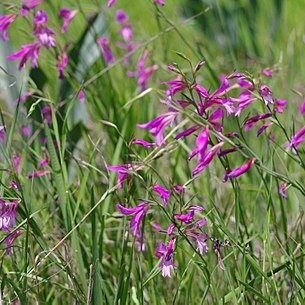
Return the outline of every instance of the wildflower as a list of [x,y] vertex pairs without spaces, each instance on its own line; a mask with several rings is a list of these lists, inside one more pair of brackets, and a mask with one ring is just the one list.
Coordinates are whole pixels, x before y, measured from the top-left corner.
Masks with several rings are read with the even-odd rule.
[[176,270],[176,266],[174,263],[174,254],[176,239],[172,239],[171,241],[170,239],[168,246],[167,246],[163,243],[161,243],[157,246],[155,251],[155,255],[161,259],[159,266],[162,270],[162,276],[165,277],[171,277],[171,273],[175,268]]
[[276,104],[275,111],[279,113],[283,113],[283,109],[286,107],[287,103],[287,101],[286,100],[282,100],[276,99]]
[[52,111],[51,107],[47,106],[46,106],[41,109],[41,113],[42,113],[44,118],[47,123],[48,124],[52,124]]
[[11,187],[17,190],[18,190],[18,186],[16,182],[14,181],[13,180],[10,184]]
[[184,187],[180,185],[174,185],[174,188],[177,192],[182,193],[184,192]]
[[44,159],[39,162],[39,166],[43,167],[48,165],[49,164],[49,160],[46,158]]
[[157,192],[160,196],[160,197],[163,201],[165,206],[168,206],[169,200],[170,194],[171,196],[171,191],[163,188],[159,185],[154,185],[152,188],[153,191]]
[[222,244],[220,240],[217,239],[214,241],[213,248],[218,264],[219,267],[224,270],[225,269],[223,265],[223,263],[221,257],[221,248]]
[[155,0],[155,2],[157,5],[164,6],[165,4],[166,3],[162,0]]
[[38,170],[34,172],[28,174],[27,178],[30,179],[37,177],[41,177],[46,175],[50,173],[50,170]]
[[5,254],[8,255],[12,254],[12,246],[16,238],[21,235],[21,230],[15,230],[6,237],[2,242],[2,243],[6,245],[6,250]]
[[272,78],[273,76],[273,75],[272,71],[271,71],[267,69],[263,69],[262,71],[262,75],[263,74],[269,78]]
[[200,163],[203,159],[205,155],[209,140],[209,129],[207,125],[206,128],[201,131],[198,136],[196,140],[196,148],[193,150],[188,158],[188,160],[191,160],[195,155],[199,154],[199,161]]
[[218,157],[222,157],[230,153],[238,151],[236,150],[238,149],[234,147],[232,148],[231,148],[223,150],[219,153],[218,152]]
[[63,79],[64,75],[64,69],[68,64],[68,57],[66,52],[63,48],[62,54],[59,54],[58,57],[58,66],[59,78],[62,79]]
[[43,10],[39,10],[35,15],[34,20],[34,26],[35,24],[34,32],[38,31],[41,26],[42,25],[47,23],[48,21],[48,17],[47,13]]
[[118,180],[118,188],[120,188],[120,190],[123,186],[123,183],[126,179],[129,172],[129,171],[133,169],[133,166],[130,164],[122,164],[124,165],[115,166],[107,165],[107,169],[111,171],[117,172],[119,173]]
[[22,96],[18,97],[14,102],[14,104],[22,103],[27,100],[27,98],[33,95],[33,92],[25,92]]
[[62,33],[65,33],[71,21],[75,16],[78,12],[78,10],[70,10],[66,8],[60,9],[59,16],[64,19],[64,23],[61,30]]
[[258,121],[268,118],[272,116],[272,113],[263,113],[265,114],[258,115],[246,120],[244,123],[245,127],[245,130],[248,132]]
[[180,133],[176,136],[175,137],[176,140],[178,140],[183,137],[187,137],[188,136],[199,129],[202,126],[198,125],[195,125],[190,128]]
[[240,116],[242,111],[252,103],[257,100],[255,97],[253,97],[251,92],[247,90],[245,91],[243,91],[236,100],[238,102],[237,107],[235,114],[235,116]]
[[142,236],[141,227],[140,229],[141,222],[143,219],[149,208],[149,205],[145,202],[141,202],[140,204],[133,208],[127,208],[119,204],[116,205],[116,206],[120,212],[121,213],[126,216],[133,215],[133,217],[130,222],[130,228],[132,231],[133,235],[137,237]]
[[194,176],[198,175],[201,171],[205,169],[207,165],[211,162],[222,146],[223,146],[224,142],[220,142],[214,146],[209,150],[207,152],[200,163],[197,166],[193,171],[192,174]]
[[183,90],[188,88],[188,84],[185,82],[181,80],[181,76],[179,74],[178,78],[175,79],[171,81],[165,82],[163,83],[165,84],[169,86],[169,87],[166,91],[166,95],[170,98],[174,96],[179,92]]
[[7,30],[10,24],[13,23],[18,16],[17,14],[8,14],[10,15],[5,15],[0,17],[0,32],[2,32],[2,39],[3,41],[7,41],[9,40],[7,32]]
[[115,61],[115,57],[113,55],[110,47],[109,46],[109,42],[108,38],[102,37],[97,40],[98,44],[100,45],[103,56],[107,65]]
[[305,98],[300,108],[301,115],[302,114],[304,114],[305,112]]
[[186,224],[190,224],[193,220],[195,214],[194,210],[192,210],[186,214],[175,214],[174,217],[176,219],[180,221],[181,221]]
[[27,16],[31,10],[32,10],[42,3],[43,3],[44,0],[22,0],[22,6],[20,11],[22,16]]
[[6,127],[5,125],[0,125],[0,142],[3,144],[5,144],[6,140],[6,135],[5,131]]
[[86,99],[85,94],[83,90],[82,89],[79,93],[78,98],[79,96],[79,100],[81,104],[84,104]]
[[152,135],[156,137],[156,143],[157,147],[162,145],[164,141],[164,137],[163,133],[164,133],[166,127],[171,125],[176,119],[179,112],[172,110],[169,111],[161,115],[149,122],[144,124],[138,124],[137,127],[143,129],[149,129],[149,131]]
[[11,160],[15,168],[15,170],[18,174],[20,172],[21,156],[19,155],[15,156],[11,159]]
[[143,146],[147,148],[151,148],[151,145],[152,147],[153,143],[148,142],[142,139],[135,139],[130,143],[132,144],[139,145]]
[[119,9],[118,11],[117,9],[116,16],[116,22],[120,24],[123,24],[127,22],[128,20],[128,16],[123,10]]
[[286,188],[288,184],[287,182],[283,182],[279,187],[279,192],[282,198],[287,199],[288,197],[286,193]]
[[264,124],[258,129],[256,136],[257,134],[257,137],[266,129],[272,125],[274,124],[272,122],[268,122]]
[[219,121],[223,118],[224,114],[223,110],[220,108],[218,108],[210,115],[208,120],[209,122],[213,127],[216,131],[221,132],[223,131],[223,127],[221,123]]
[[291,148],[293,148],[294,151],[301,143],[305,142],[305,136],[304,138],[305,132],[305,126],[299,130],[292,138],[290,143],[287,146]]
[[152,225],[153,229],[159,232],[163,231],[162,230],[162,227],[158,224],[157,223],[153,223]]
[[167,234],[168,236],[172,235],[173,231],[175,227],[175,224],[171,224],[168,228],[167,230]]
[[25,126],[21,128],[21,130],[24,136],[28,138],[30,137],[30,131],[28,127]]
[[272,93],[272,92],[269,88],[269,87],[265,85],[261,85],[259,89],[260,91],[261,96],[262,96],[266,106],[269,103],[273,103],[273,99],[271,95]]
[[9,229],[10,227],[14,227],[16,223],[16,221],[15,219],[17,215],[17,210],[19,202],[18,201],[6,202],[5,201],[0,199],[0,207],[1,205],[0,212],[0,230],[5,231],[3,232],[7,232],[11,231]]
[[159,66],[155,65],[151,66],[152,67],[145,68],[145,61],[147,58],[149,54],[149,52],[148,51],[144,51],[144,52],[139,59],[137,65],[137,71],[133,72],[132,71],[128,71],[127,74],[129,77],[133,77],[137,76],[138,78],[138,85],[140,86],[140,90],[143,91],[146,89],[146,84],[148,79],[149,79],[153,72],[157,70]]
[[18,69],[21,70],[25,65],[25,64],[29,58],[31,61],[31,66],[34,68],[38,67],[38,63],[37,62],[41,45],[39,42],[36,42],[31,44],[23,45],[19,51],[15,53],[8,56],[7,59],[10,60],[16,60],[20,58],[21,58],[21,60]]
[[107,3],[108,8],[110,8],[115,5],[117,0],[108,0],[108,5]]
[[253,158],[240,167],[235,169],[231,171],[227,174],[226,173],[227,178],[235,178],[243,174],[249,170],[256,160],[257,159]]

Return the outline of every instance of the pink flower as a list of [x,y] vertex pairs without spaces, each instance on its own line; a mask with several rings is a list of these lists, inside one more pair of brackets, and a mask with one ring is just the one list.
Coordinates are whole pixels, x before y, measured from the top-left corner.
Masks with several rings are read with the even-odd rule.
[[195,156],[198,154],[199,154],[199,156],[198,161],[201,162],[202,161],[204,157],[208,146],[209,140],[209,128],[207,125],[206,128],[201,131],[198,136],[196,140],[196,148],[193,150],[188,158],[188,160],[190,160]]
[[0,125],[0,142],[3,144],[5,144],[6,140],[6,126],[4,125]]
[[282,198],[286,199],[288,198],[286,192],[286,188],[288,184],[289,183],[286,182],[282,183],[279,187],[279,192]]
[[175,224],[171,224],[168,228],[167,230],[167,234],[168,236],[172,235],[173,231],[175,227]]
[[158,67],[157,65],[150,66],[152,67],[145,68],[145,61],[147,58],[149,54],[149,52],[148,51],[144,51],[144,52],[142,55],[139,59],[137,65],[137,71],[134,72],[128,71],[127,74],[129,77],[138,77],[138,85],[140,86],[140,90],[143,91],[146,89],[146,84],[148,80],[153,73],[155,71],[159,68]]
[[30,131],[28,127],[25,126],[21,128],[21,130],[24,136],[28,138],[30,137]]
[[14,104],[22,103],[27,100],[27,98],[33,95],[35,93],[31,92],[25,92],[25,93],[14,101]]
[[61,32],[64,33],[65,33],[71,21],[75,16],[78,12],[78,10],[70,10],[66,8],[64,8],[60,10],[59,16],[64,19],[64,24],[63,24]]
[[268,118],[272,116],[272,113],[263,113],[265,114],[258,115],[246,120],[244,123],[245,127],[245,130],[248,132],[258,121]]
[[42,3],[43,3],[44,0],[22,0],[22,6],[20,11],[22,16],[26,16],[30,13],[29,12]]
[[273,99],[271,95],[272,93],[272,92],[269,88],[269,87],[265,85],[261,85],[259,91],[260,89],[260,93],[263,98],[266,105],[269,103],[273,103]]
[[13,23],[18,16],[17,14],[8,14],[10,15],[5,15],[0,17],[0,32],[2,32],[2,39],[3,41],[7,41],[9,40],[7,32],[7,30],[10,24]]
[[5,254],[8,255],[12,254],[12,246],[16,238],[21,235],[21,230],[15,230],[6,237],[2,242],[2,243],[6,245],[6,249]]
[[206,167],[213,159],[217,154],[220,149],[224,144],[224,142],[220,142],[214,146],[209,150],[207,152],[195,169],[193,170],[192,175],[195,176],[197,175],[206,168]]
[[149,208],[149,205],[145,202],[141,202],[140,204],[133,208],[127,208],[119,204],[115,205],[121,213],[126,216],[133,215],[133,217],[130,222],[130,228],[132,231],[133,235],[137,237],[141,237],[142,236],[141,227],[140,229],[141,222],[147,212]]
[[102,37],[97,40],[98,44],[100,45],[103,56],[107,65],[115,61],[115,58],[112,53],[111,49],[109,45],[109,41],[108,38]]
[[195,125],[189,128],[190,129],[185,130],[177,135],[175,138],[177,140],[183,137],[186,137],[198,130],[201,126],[199,125]]
[[263,74],[268,77],[271,78],[273,77],[272,71],[271,71],[267,69],[263,69],[262,71],[262,75]]
[[[247,172],[252,166],[256,160],[257,159],[253,158],[240,167],[235,169],[231,171],[227,174],[226,175],[227,178],[235,178]],[[225,178],[224,180],[226,180]]]
[[64,78],[64,70],[67,65],[69,60],[66,52],[64,48],[62,52],[62,53],[58,55],[58,66],[59,78],[62,79]]
[[34,172],[28,174],[27,178],[30,179],[37,177],[41,177],[46,175],[50,173],[50,170],[38,170]]
[[155,0],[155,2],[157,5],[164,6],[165,4],[166,3],[162,0]]
[[264,131],[269,127],[274,124],[272,122],[268,122],[264,124],[258,129],[256,136],[257,134],[257,137]]
[[33,68],[38,67],[38,65],[37,61],[39,56],[39,52],[41,45],[38,41],[34,43],[21,46],[21,50],[7,57],[8,60],[16,60],[20,58],[21,58],[20,64],[18,69],[21,70],[25,65],[25,64],[29,58],[31,61],[31,65]]
[[82,89],[79,93],[78,98],[79,96],[79,100],[81,104],[84,104],[86,99],[85,94],[83,90]]
[[49,160],[46,158],[47,159],[43,159],[43,160],[39,162],[39,166],[43,167],[48,165],[49,164]]
[[194,210],[192,210],[186,214],[176,214],[175,213],[174,218],[186,224],[190,224],[193,220],[195,214]]
[[18,174],[20,171],[21,156],[19,155],[16,156],[11,159],[11,160],[15,168],[15,170]]
[[110,8],[115,5],[117,0],[108,0],[108,5],[107,3],[108,8]]
[[142,139],[135,139],[130,143],[132,144],[139,145],[143,146],[147,148],[151,148],[151,145],[152,147],[153,143],[148,142]]
[[138,124],[137,127],[143,129],[149,129],[149,131],[152,135],[156,137],[156,143],[157,147],[162,145],[164,141],[164,137],[163,133],[164,133],[166,127],[171,125],[176,119],[178,112],[176,111],[169,111],[161,115],[149,122],[144,124]]
[[41,113],[42,113],[45,120],[49,125],[52,124],[52,111],[51,107],[47,106],[46,106],[41,109]]
[[161,259],[159,266],[162,270],[162,276],[165,277],[171,277],[171,273],[175,268],[176,270],[176,266],[174,263],[174,254],[176,239],[172,239],[166,247],[166,245],[162,243],[157,246],[155,251],[155,255]]
[[115,166],[107,165],[107,169],[111,171],[117,172],[119,173],[118,180],[118,188],[123,188],[123,183],[126,179],[129,172],[129,171],[133,169],[133,165],[131,164],[122,164],[124,165]]
[[15,217],[16,219],[18,205],[19,203],[18,201],[6,202],[0,199],[0,207],[1,205],[0,214],[0,230],[5,231],[3,232],[7,232],[11,231],[8,229],[15,226],[16,222]]
[[287,146],[294,149],[298,147],[301,143],[305,142],[305,136],[304,138],[305,132],[305,126],[299,130],[292,138],[290,143]]
[[171,196],[171,191],[163,188],[159,185],[154,185],[152,188],[153,191],[157,192],[160,196],[160,197],[163,201],[165,206],[168,206],[169,200],[170,194]]
[[283,113],[283,109],[286,107],[287,103],[287,101],[286,100],[282,100],[276,99],[276,104],[275,111],[279,113]]
[[116,22],[120,24],[126,23],[128,20],[128,16],[123,10],[119,9],[118,11],[117,9],[116,16]]

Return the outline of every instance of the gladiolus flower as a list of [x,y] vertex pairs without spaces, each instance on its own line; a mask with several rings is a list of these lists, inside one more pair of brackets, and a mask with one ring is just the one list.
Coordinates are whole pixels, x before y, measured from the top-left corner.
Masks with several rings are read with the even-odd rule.
[[17,237],[21,235],[21,230],[16,230],[8,235],[2,242],[2,243],[6,245],[6,249],[5,254],[8,255],[12,254],[12,245]]
[[81,104],[84,104],[86,99],[85,94],[83,90],[82,89],[79,93],[78,98],[79,96],[79,100]]
[[141,139],[135,139],[130,143],[133,144],[140,145],[145,147],[148,148],[149,148],[154,144]]
[[2,200],[0,200],[0,207],[1,205],[0,212],[0,230],[5,231],[3,232],[7,232],[11,231],[8,229],[15,226],[16,222],[15,217],[16,219],[18,205],[19,203],[18,201],[6,202]]
[[107,169],[111,171],[117,172],[119,173],[118,180],[118,188],[123,188],[123,183],[126,179],[129,172],[131,170],[134,168],[132,164],[122,164],[124,165],[115,166],[107,165]]
[[164,141],[164,137],[163,133],[164,133],[166,127],[171,125],[175,120],[178,114],[178,112],[174,111],[169,111],[161,115],[149,122],[144,124],[138,124],[137,127],[143,129],[149,129],[149,131],[152,135],[156,137],[156,143],[157,147],[162,145]]
[[110,47],[108,38],[102,37],[97,40],[98,44],[100,45],[103,56],[107,65],[115,61],[115,57],[114,57]]
[[266,113],[264,114],[258,115],[246,120],[244,123],[245,127],[245,130],[248,132],[258,121],[268,118],[272,116],[272,113]]
[[61,32],[64,33],[65,33],[71,21],[75,16],[78,12],[78,10],[70,10],[66,8],[64,8],[60,10],[59,16],[64,19],[64,24],[63,24]]
[[58,57],[58,66],[59,78],[62,79],[63,79],[64,75],[64,71],[65,67],[69,64],[68,63],[69,60],[66,52],[63,48],[62,54],[59,54]]
[[166,3],[162,0],[155,0],[155,2],[157,5],[164,6],[165,4]]
[[187,137],[188,136],[199,129],[202,126],[198,125],[195,125],[188,129],[183,131],[184,132],[179,133],[175,138],[177,140],[178,140],[183,137]]
[[0,125],[0,142],[3,144],[5,144],[6,140],[6,135],[5,130],[6,126],[2,125]]
[[304,138],[305,132],[305,126],[299,130],[292,138],[290,143],[287,146],[294,149],[298,147],[301,143],[305,142],[305,136]]
[[198,160],[200,163],[203,159],[205,155],[209,140],[209,129],[207,125],[206,128],[201,131],[198,136],[196,140],[196,148],[193,150],[188,158],[188,160],[191,160],[195,155],[199,154],[199,158]]
[[31,10],[32,10],[42,3],[43,3],[44,0],[22,0],[22,6],[20,11],[22,16],[27,16]]
[[176,266],[174,263],[174,252],[176,239],[174,239],[169,242],[168,246],[167,246],[163,243],[160,244],[156,247],[155,254],[157,257],[161,258],[161,263],[160,261],[159,267],[162,268],[162,276],[165,277],[171,277],[171,273],[175,268],[176,270]]
[[257,137],[265,130],[272,125],[274,124],[272,122],[268,122],[264,124],[258,129],[257,133]]
[[168,206],[169,200],[170,194],[171,196],[171,191],[163,188],[159,185],[154,185],[152,188],[152,190],[158,193],[163,201],[165,206]]
[[110,8],[115,5],[117,0],[108,0],[108,5],[107,3],[108,8]]
[[288,197],[286,193],[286,188],[288,184],[288,183],[285,182],[283,183],[279,186],[279,192],[282,198],[287,199]]
[[227,174],[226,173],[227,178],[235,178],[247,172],[252,166],[256,160],[257,159],[253,158],[240,167],[235,169],[231,171]]
[[213,159],[220,149],[224,144],[224,142],[220,142],[211,148],[205,155],[202,160],[194,170],[193,169],[192,175],[195,176],[197,175],[206,168],[206,167]]
[[24,136],[28,138],[30,137],[30,131],[28,127],[25,126],[21,128],[21,130]]
[[47,159],[43,159],[43,160],[39,162],[39,166],[43,167],[48,165],[49,164],[49,160]]
[[265,85],[261,85],[260,88],[260,93],[263,98],[266,105],[269,103],[273,103],[273,99],[271,95],[272,93],[272,92],[269,88],[269,87]]
[[15,168],[15,170],[18,174],[20,171],[21,156],[19,155],[14,157],[11,159],[11,160]]
[[287,103],[287,101],[286,100],[282,100],[276,99],[276,104],[275,111],[279,113],[283,113],[283,109],[286,107]]
[[167,235],[170,236],[172,234],[175,227],[175,224],[171,224],[168,228],[167,231]]
[[2,39],[3,41],[7,41],[9,40],[7,32],[7,30],[10,24],[13,23],[18,16],[17,14],[8,14],[10,15],[5,15],[0,17],[0,32],[2,32]]
[[180,221],[181,221],[186,224],[190,224],[193,220],[195,214],[194,210],[190,211],[189,213],[185,214],[175,214],[174,217],[176,219]]
[[272,71],[271,71],[267,69],[263,69],[262,71],[262,75],[263,74],[268,77],[271,78],[273,77]]
[[305,98],[300,108],[301,115],[302,114],[304,114],[305,112]]

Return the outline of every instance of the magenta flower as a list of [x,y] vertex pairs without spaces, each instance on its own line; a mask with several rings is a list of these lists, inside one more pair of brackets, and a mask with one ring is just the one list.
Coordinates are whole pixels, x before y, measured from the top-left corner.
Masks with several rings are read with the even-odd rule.
[[162,0],[155,0],[155,2],[157,5],[164,6],[165,4],[166,3]]
[[178,92],[183,91],[183,90],[188,88],[188,84],[185,82],[181,80],[181,76],[178,77],[178,78],[171,81],[165,82],[163,83],[165,84],[169,86],[170,87],[166,90],[166,94],[168,97],[172,97],[178,93]]
[[81,104],[84,104],[86,100],[85,94],[83,90],[82,89],[79,93],[78,98],[79,96],[79,100]]
[[17,190],[18,190],[18,186],[16,182],[14,181],[13,180],[10,184],[11,187]]
[[[253,158],[240,167],[235,169],[231,171],[227,174],[226,175],[227,178],[235,178],[247,172],[252,166],[256,160],[257,159]],[[226,180],[225,178],[224,180]]]
[[279,113],[283,113],[283,109],[286,107],[287,103],[287,101],[286,100],[282,100],[276,99],[276,104],[275,111]]
[[179,185],[174,185],[174,189],[179,193],[183,193],[185,189],[183,186]]
[[154,144],[149,142],[148,142],[142,139],[136,139],[132,140],[131,144],[139,145],[143,146],[147,148],[152,148],[150,147]]
[[24,126],[21,128],[21,130],[22,132],[25,137],[29,138],[31,134],[30,135],[30,131],[28,127]]
[[65,33],[70,23],[75,16],[78,12],[78,10],[70,10],[66,8],[60,9],[59,16],[64,19],[64,24],[63,24],[61,32],[64,33]]
[[3,41],[7,41],[9,40],[7,32],[7,30],[10,24],[13,23],[18,16],[17,14],[8,14],[10,15],[5,15],[0,17],[0,32],[2,32],[2,39]]
[[51,107],[47,106],[46,106],[42,108],[41,111],[42,114],[45,120],[49,125],[52,124],[52,111]]
[[21,230],[16,230],[9,234],[2,242],[2,243],[6,245],[6,249],[5,254],[8,255],[12,254],[12,246],[16,238],[21,235]]
[[38,65],[37,61],[39,56],[39,52],[41,45],[38,41],[34,43],[21,46],[21,50],[7,57],[8,60],[16,60],[20,58],[21,58],[20,64],[18,69],[21,70],[25,65],[25,64],[29,58],[31,62],[31,66],[34,68],[38,67]]
[[174,263],[174,254],[176,239],[172,239],[169,243],[168,246],[162,243],[157,246],[155,251],[155,255],[160,258],[161,258],[161,263],[160,261],[159,267],[162,268],[162,276],[165,277],[171,277],[171,273],[175,268],[176,270],[176,266]]
[[3,144],[5,144],[6,140],[6,130],[5,132],[6,126],[2,125],[0,125],[0,142]]
[[163,230],[161,226],[157,223],[153,223],[152,226],[152,228],[158,232],[161,232]]
[[304,138],[305,132],[305,126],[299,130],[292,138],[290,143],[287,146],[291,148],[293,148],[294,151],[301,143],[305,142],[305,136]]
[[233,147],[234,148],[231,148],[223,150],[219,153],[218,152],[218,157],[222,157],[231,153],[237,151],[237,148]]
[[163,201],[165,206],[168,206],[169,200],[169,198],[171,194],[171,190],[168,190],[163,188],[159,185],[154,185],[152,188],[153,191],[157,192],[160,196],[160,197]]
[[117,9],[116,16],[116,22],[120,24],[126,23],[128,20],[128,16],[123,10],[119,9],[118,11]]
[[127,74],[129,77],[138,77],[138,85],[140,86],[140,90],[143,91],[146,89],[146,84],[148,80],[153,73],[155,71],[159,68],[158,67],[157,65],[150,66],[152,67],[145,68],[145,61],[147,58],[149,54],[149,52],[148,51],[144,51],[144,52],[139,59],[137,65],[137,71],[133,72],[132,71],[128,71]]
[[244,123],[245,127],[245,130],[248,132],[258,121],[268,118],[272,116],[272,113],[263,113],[265,114],[258,115],[246,120]]
[[43,159],[43,160],[39,162],[39,166],[43,167],[48,165],[49,164],[49,160],[47,158]]
[[221,123],[220,122],[224,115],[224,111],[220,108],[218,108],[210,115],[208,120],[213,127],[216,131],[221,132],[223,131],[223,127]]
[[282,183],[279,187],[279,192],[282,198],[287,199],[288,197],[286,193],[286,188],[288,184],[289,183],[286,182]]
[[15,156],[11,159],[11,160],[15,168],[15,170],[18,174],[20,172],[21,156],[19,155]]
[[199,125],[196,125],[192,126],[192,127],[188,129],[183,131],[176,136],[175,139],[178,140],[183,137],[186,137],[198,130],[201,126]]
[[117,172],[119,173],[118,180],[118,188],[123,188],[123,183],[127,178],[128,173],[133,169],[133,168],[132,164],[122,164],[124,165],[115,166],[107,165],[107,169],[111,171]]
[[35,14],[34,21],[35,26],[34,31],[37,31],[39,27],[43,24],[47,23],[48,21],[48,17],[47,13],[43,10],[40,10]]
[[42,3],[43,3],[44,0],[22,0],[22,6],[20,11],[22,16],[27,16],[31,10],[32,10]]
[[301,115],[302,114],[304,114],[305,112],[305,98],[300,108]]
[[59,78],[62,79],[64,78],[64,70],[67,65],[69,60],[66,52],[64,48],[61,55],[60,53],[58,56],[58,66]]
[[262,75],[263,74],[269,78],[272,78],[273,76],[272,71],[271,71],[267,69],[263,69],[262,71]]
[[115,61],[115,57],[114,57],[110,47],[108,38],[102,37],[97,40],[98,44],[100,45],[103,56],[107,65]]
[[171,224],[168,228],[167,230],[167,234],[168,236],[172,235],[173,231],[175,227],[175,224]]
[[191,160],[194,156],[199,155],[198,161],[200,162],[202,161],[204,157],[208,146],[209,140],[209,128],[207,125],[206,128],[201,131],[198,136],[196,140],[196,148],[193,150],[188,158],[188,160]]
[[203,171],[206,167],[213,159],[217,154],[220,149],[224,144],[224,142],[220,142],[214,146],[209,150],[207,152],[200,163],[197,166],[193,171],[192,174],[194,176],[198,175],[201,171]]
[[110,8],[115,5],[117,0],[108,0],[108,5],[107,3],[108,8]]
[[5,231],[3,232],[8,232],[10,231],[9,228],[14,227],[16,223],[16,221],[15,219],[17,215],[17,210],[19,202],[18,201],[6,202],[0,199],[0,230]]
[[33,95],[33,92],[25,92],[25,93],[14,101],[14,104],[22,103],[27,100],[27,98]]
[[264,124],[258,129],[256,136],[257,134],[257,137],[264,131],[269,127],[274,124],[272,122],[268,122]]
[[259,89],[260,91],[260,93],[263,98],[266,105],[269,103],[273,103],[273,99],[271,95],[272,93],[272,92],[269,88],[269,87],[265,85],[261,85]]
[[143,219],[149,208],[149,205],[145,202],[141,202],[140,204],[133,208],[127,208],[119,204],[115,205],[121,213],[126,216],[133,215],[133,217],[130,222],[130,228],[132,231],[133,235],[137,237],[141,237],[142,236],[141,227],[140,229],[141,222]]
[[186,214],[176,214],[175,213],[174,218],[186,224],[190,224],[193,220],[195,214],[194,210],[192,210]]
[[253,97],[251,92],[247,90],[245,91],[244,91],[240,94],[238,99],[235,100],[238,102],[237,107],[235,114],[235,116],[240,116],[242,111],[252,103],[257,100],[255,97]]
[[161,115],[149,122],[144,124],[138,124],[137,127],[143,129],[149,129],[149,131],[152,135],[156,137],[156,143],[157,147],[162,145],[164,141],[164,137],[163,133],[164,133],[166,127],[171,125],[176,119],[178,114],[178,112],[172,110]]
[[38,177],[41,177],[46,175],[50,173],[50,170],[37,170],[37,171],[30,173],[27,175],[27,178],[30,179]]

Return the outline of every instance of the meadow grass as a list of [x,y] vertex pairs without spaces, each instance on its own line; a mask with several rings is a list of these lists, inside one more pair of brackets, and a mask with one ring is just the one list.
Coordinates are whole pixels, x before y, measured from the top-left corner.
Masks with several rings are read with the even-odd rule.
[[[39,59],[39,68],[17,71],[17,62],[5,60],[7,56],[33,40],[31,20],[18,18],[10,27],[8,43],[0,42],[1,68],[1,125],[6,125],[6,141],[1,147],[1,177],[0,198],[6,201],[19,200],[17,222],[13,229],[22,233],[14,242],[11,255],[7,255],[4,242],[8,232],[1,233],[0,304],[185,304],[305,304],[304,249],[304,143],[295,155],[284,147],[304,124],[304,117],[298,112],[304,97],[305,69],[303,63],[305,53],[303,17],[304,1],[196,0],[167,0],[163,8],[150,1],[119,1],[114,8],[106,9],[106,1],[68,1],[46,0],[42,7],[49,15],[49,24],[59,34],[62,27],[57,12],[63,7],[80,10],[65,35],[58,35],[58,44],[66,47],[69,58],[64,80],[59,80],[55,52],[42,49]],[[275,141],[270,141],[270,134],[264,134],[258,139],[253,130],[246,134],[237,118],[222,122],[226,130],[238,130],[243,149],[228,159],[234,168],[243,164],[246,157],[256,157],[256,163],[248,173],[224,184],[222,178],[227,162],[214,161],[196,178],[192,180],[192,171],[196,165],[195,161],[186,161],[194,146],[194,137],[176,141],[174,135],[192,122],[205,127],[207,120],[195,117],[195,112],[181,110],[183,118],[168,137],[165,145],[148,150],[129,144],[135,137],[153,141],[148,132],[136,128],[137,124],[150,121],[167,108],[158,101],[165,98],[165,82],[176,77],[166,66],[175,62],[184,75],[190,76],[189,60],[194,67],[202,58],[207,62],[198,73],[197,81],[213,92],[220,84],[219,75],[239,71],[259,80],[261,69],[270,68],[274,77],[265,81],[278,99],[288,100],[286,111],[273,117]],[[212,239],[222,241],[220,265],[211,242],[209,252],[201,256],[182,230],[177,232],[180,238],[175,253],[176,269],[170,278],[162,277],[158,259],[155,255],[155,244],[171,240],[166,234],[161,235],[152,228],[152,223],[157,222],[165,229],[172,223],[171,213],[191,204],[203,206],[207,223],[205,231]],[[147,213],[141,224],[141,231],[145,233],[145,252],[138,251],[135,237],[129,227],[130,218],[120,214],[115,204],[135,206],[143,199],[158,209]],[[122,65],[127,54],[115,46],[119,25],[114,21],[117,7],[125,10],[133,27],[136,48],[129,53],[131,62],[128,68]],[[144,92],[140,92],[135,78],[126,77],[127,70],[134,70],[143,50],[150,50],[148,63],[160,66],[152,75]],[[124,182],[123,190],[117,187],[117,173],[107,170],[107,165],[127,164],[133,162],[143,166]],[[172,193],[169,207],[165,208],[150,186],[158,183],[169,189],[176,185],[186,185],[185,194]],[[103,35],[111,41],[116,60],[107,65],[95,40]],[[49,158],[48,174],[30,179],[27,174],[37,171],[39,161]],[[10,11],[17,12],[18,1],[1,3],[2,16]],[[40,111],[47,105],[51,108],[52,124],[45,123]],[[24,103],[13,103],[28,90],[35,94]],[[288,182],[287,199],[282,198],[278,190],[283,181]],[[13,156],[21,156],[20,170],[16,172]],[[30,138],[21,133],[21,126],[30,127]],[[79,91],[85,91],[86,103],[79,103]],[[254,111],[261,113],[264,106],[258,106]],[[243,119],[250,117],[250,110],[246,110]],[[9,186],[12,181],[16,182],[18,189]],[[223,141],[230,143],[230,139],[224,136]]]

